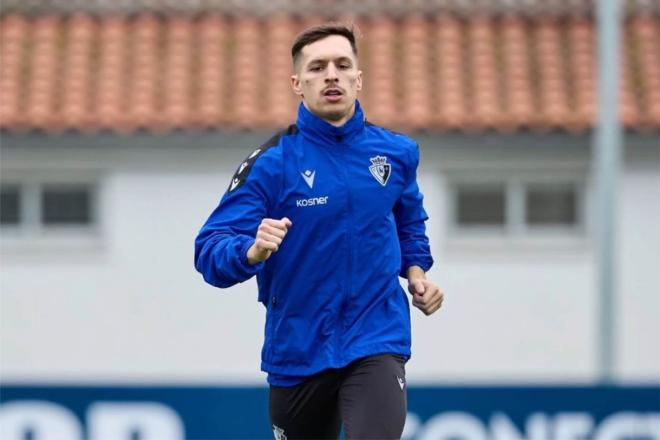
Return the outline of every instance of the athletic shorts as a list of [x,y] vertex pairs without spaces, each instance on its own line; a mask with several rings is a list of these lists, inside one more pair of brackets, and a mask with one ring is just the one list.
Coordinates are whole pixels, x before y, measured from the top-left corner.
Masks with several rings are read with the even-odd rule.
[[338,439],[343,422],[345,439],[399,439],[403,431],[407,410],[405,367],[406,358],[400,355],[382,354],[356,360],[344,368],[325,370],[308,378],[301,384],[291,387],[270,386],[269,411],[275,440],[314,439]]

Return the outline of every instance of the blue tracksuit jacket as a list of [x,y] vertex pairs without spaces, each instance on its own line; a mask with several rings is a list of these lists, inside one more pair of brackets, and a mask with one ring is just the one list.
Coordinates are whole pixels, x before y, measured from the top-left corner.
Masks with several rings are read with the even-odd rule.
[[[267,309],[265,335],[261,366],[271,384],[286,386],[300,382],[302,378],[328,368],[340,368],[361,357],[381,353],[393,353],[410,356],[410,318],[407,294],[399,284],[398,275],[405,276],[408,267],[416,265],[427,271],[433,263],[425,230],[426,214],[416,179],[419,151],[417,144],[408,137],[368,123],[357,101],[355,115],[341,127],[333,127],[300,105],[296,124],[281,132],[250,154],[237,170],[220,202],[200,231],[195,243],[195,266],[209,284],[224,288],[257,276],[259,299]],[[278,251],[263,263],[249,265],[246,255],[262,219],[288,217],[293,223]]]

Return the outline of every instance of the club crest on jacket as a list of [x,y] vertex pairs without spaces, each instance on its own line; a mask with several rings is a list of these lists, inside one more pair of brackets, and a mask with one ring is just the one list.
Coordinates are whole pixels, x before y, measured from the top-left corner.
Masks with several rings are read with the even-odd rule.
[[383,186],[385,186],[391,174],[391,164],[387,164],[387,157],[383,156],[377,156],[369,159],[372,164],[369,169],[373,177]]

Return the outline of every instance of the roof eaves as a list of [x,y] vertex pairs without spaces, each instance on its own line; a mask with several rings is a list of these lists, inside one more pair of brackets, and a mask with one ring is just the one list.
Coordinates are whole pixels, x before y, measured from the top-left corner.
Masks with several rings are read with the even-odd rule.
[[[113,14],[134,14],[148,12],[163,14],[184,14],[217,13],[228,15],[249,15],[266,16],[278,13],[298,16],[321,15],[325,17],[344,17],[348,14],[359,16],[381,14],[400,16],[412,13],[429,15],[452,14],[461,16],[482,15],[516,15],[534,17],[541,15],[561,16],[572,15],[591,15],[594,9],[594,0],[332,0],[188,0],[184,1],[176,0],[3,0],[2,13],[42,14],[53,13],[67,14],[79,12],[96,15]],[[660,15],[660,0],[625,0],[624,10],[627,15]]]

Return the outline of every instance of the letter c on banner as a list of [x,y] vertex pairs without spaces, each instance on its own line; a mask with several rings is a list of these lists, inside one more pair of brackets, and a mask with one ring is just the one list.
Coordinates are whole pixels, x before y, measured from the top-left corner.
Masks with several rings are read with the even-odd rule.
[[650,437],[651,438],[660,438],[660,413],[651,413],[643,414],[632,412],[620,412],[611,415],[604,419],[599,426],[594,436],[594,440],[622,440],[630,438]]
[[555,416],[554,437],[555,440],[571,440],[588,438],[593,429],[594,425],[593,417],[587,413],[579,413],[560,413]]
[[423,429],[418,438],[420,440],[453,440],[457,439],[466,440],[487,440],[488,436],[485,428],[482,422],[477,418],[469,414],[462,412],[446,412],[433,417],[426,422]]

